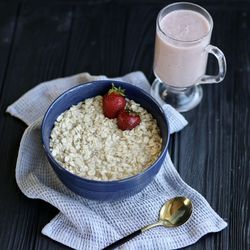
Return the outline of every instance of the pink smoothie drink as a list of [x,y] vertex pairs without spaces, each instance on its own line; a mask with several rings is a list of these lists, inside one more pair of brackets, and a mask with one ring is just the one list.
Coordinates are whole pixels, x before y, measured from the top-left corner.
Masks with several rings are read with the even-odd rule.
[[170,86],[183,88],[191,86],[199,82],[200,77],[205,74],[208,54],[205,49],[210,42],[211,34],[211,27],[207,19],[201,14],[191,10],[175,10],[165,15],[161,20],[158,20],[155,45],[154,66],[154,73],[160,80]]

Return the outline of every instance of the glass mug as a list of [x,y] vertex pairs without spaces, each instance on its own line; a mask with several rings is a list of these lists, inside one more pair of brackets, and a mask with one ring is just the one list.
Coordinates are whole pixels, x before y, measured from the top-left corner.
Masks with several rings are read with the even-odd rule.
[[[213,21],[211,15],[203,8],[195,4],[184,2],[179,2],[167,6],[160,11],[157,18],[154,63],[153,69],[156,78],[151,87],[151,94],[162,104],[166,103],[170,104],[180,112],[184,112],[192,109],[200,103],[203,93],[200,84],[213,83],[219,83],[224,79],[226,72],[226,60],[222,51],[216,47],[209,44],[210,42],[213,26]],[[215,56],[218,62],[219,67],[219,71],[217,75],[207,75],[205,74],[209,52]]]

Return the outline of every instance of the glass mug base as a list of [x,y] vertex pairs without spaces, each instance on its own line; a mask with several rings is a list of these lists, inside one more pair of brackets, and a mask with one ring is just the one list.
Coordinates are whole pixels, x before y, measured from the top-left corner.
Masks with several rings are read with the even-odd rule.
[[201,86],[199,85],[195,85],[190,87],[182,88],[177,88],[170,86],[165,83],[160,81],[161,80],[157,79],[156,78],[151,87],[151,95],[161,104],[169,104],[174,107],[174,108],[180,112],[185,112],[191,110],[199,104],[201,100],[203,95],[203,91]]

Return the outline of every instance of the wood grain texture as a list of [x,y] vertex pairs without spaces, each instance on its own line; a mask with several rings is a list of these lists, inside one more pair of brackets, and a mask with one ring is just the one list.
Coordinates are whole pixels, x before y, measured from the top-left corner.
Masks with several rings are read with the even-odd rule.
[[[247,27],[249,28],[249,18],[250,12],[227,10],[222,17],[220,11],[216,11],[216,8],[211,8],[210,11],[213,17],[215,25],[214,29],[212,42],[222,49],[226,56],[228,63],[228,69],[227,76],[223,82],[218,85],[204,86],[204,97],[201,104],[194,110],[184,115],[189,122],[189,126],[176,136],[175,163],[183,179],[203,195],[211,205],[229,224],[225,230],[218,234],[213,235],[213,240],[200,241],[189,249],[249,249],[249,217],[248,213],[249,205],[249,169],[248,171],[250,150],[249,139],[249,111],[250,103],[249,99],[250,95],[249,86],[246,82],[249,78],[249,70],[243,70],[242,67],[249,67],[249,47],[246,45],[249,40],[249,36],[246,31]],[[216,64],[209,64],[209,72],[216,72]],[[204,238],[209,239],[210,235]],[[244,142],[244,146],[240,143]],[[242,154],[243,158],[238,154]]]
[[[22,123],[3,113],[6,107],[29,89],[37,84],[37,83],[46,79],[57,77],[62,75],[65,58],[69,32],[71,25],[71,18],[72,12],[71,8],[65,8],[61,6],[40,6],[30,8],[29,5],[19,5],[19,10],[17,24],[15,30],[13,44],[7,60],[8,66],[4,80],[4,85],[2,89],[1,104],[1,117],[0,122],[5,124],[1,128],[0,153],[1,157],[0,194],[1,200],[0,205],[1,217],[0,221],[1,225],[0,234],[1,249],[33,249],[40,245],[42,241],[45,237],[41,237],[41,228],[58,212],[54,208],[40,201],[36,201],[30,200],[24,197],[19,190],[15,182],[15,166],[19,143],[20,139],[25,127]],[[57,244],[53,243],[53,249],[56,249]]]
[[97,7],[81,6],[76,6],[74,9],[74,16],[72,24],[72,31],[69,45],[67,62],[65,70],[65,74],[68,75],[74,74],[80,72],[86,71],[92,74],[104,74],[110,76],[117,76],[121,74],[120,70],[123,56],[124,38],[125,33],[124,31],[126,23],[126,6],[125,9],[118,5],[102,4]]
[[129,8],[128,15],[127,19],[126,32],[124,51],[124,55],[122,68],[122,72],[127,72],[136,70],[140,70],[144,72],[152,79],[152,69],[154,48],[155,26],[155,22],[157,14],[160,9],[159,5],[157,6],[143,6],[138,4],[136,5],[131,5]]
[[[236,51],[235,52],[235,66],[233,67],[234,87],[234,102],[233,113],[234,117],[233,122],[233,135],[232,139],[233,143],[233,150],[231,160],[232,164],[231,173],[231,188],[230,221],[229,235],[234,235],[234,237],[229,240],[231,247],[236,247],[239,249],[249,249],[250,245],[250,230],[249,226],[250,216],[249,210],[250,204],[249,196],[250,198],[250,180],[249,176],[250,156],[250,107],[250,52],[249,48],[250,36],[249,32],[250,26],[250,11],[243,11],[237,14],[237,18],[238,28],[235,33],[239,40],[235,44]],[[239,224],[241,225],[239,230]]]
[[[1,88],[0,111],[0,170],[0,249],[69,249],[41,235],[41,230],[53,217],[57,213],[56,209],[41,201],[30,200],[20,192],[15,182],[15,165],[20,138],[26,126],[4,113],[7,106],[39,82],[57,77],[88,71],[93,74],[103,74],[115,76],[137,70],[142,70],[152,82],[154,77],[152,71],[155,28],[155,19],[159,10],[166,4],[173,1],[150,0],[124,1],[118,0],[66,1],[62,0],[38,1],[23,0],[0,3],[0,10],[0,84]],[[225,80],[219,85],[204,86],[204,97],[200,105],[194,110],[184,114],[190,124],[182,131],[172,136],[169,149],[173,160],[182,178],[205,197],[211,205],[230,225],[222,232],[205,236],[195,244],[185,249],[235,249],[244,250],[250,248],[249,209],[250,121],[249,113],[250,103],[250,33],[250,1],[214,1],[194,1],[208,9],[212,15],[215,23],[212,42],[224,51],[228,64],[228,71]],[[214,59],[209,61],[208,72],[216,72],[217,66]]]

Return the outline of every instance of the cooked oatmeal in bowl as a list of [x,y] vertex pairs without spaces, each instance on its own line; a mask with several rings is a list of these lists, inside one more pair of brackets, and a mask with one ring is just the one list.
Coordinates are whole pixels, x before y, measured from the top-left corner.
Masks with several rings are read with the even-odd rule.
[[151,165],[158,157],[161,151],[161,147],[162,141],[157,123],[153,116],[137,103],[132,100],[127,100],[126,108],[138,114],[141,119],[141,123],[133,129],[124,131],[118,128],[116,119],[110,119],[104,116],[102,107],[103,97],[99,95],[88,99],[73,106],[58,117],[51,132],[50,148],[52,154],[61,165],[74,174],[83,177],[94,180],[114,180],[123,179],[138,174]]
[[[65,92],[54,101],[48,109],[43,119],[41,130],[43,147],[48,160],[57,176],[65,186],[77,194],[89,199],[108,201],[120,200],[135,194],[139,192],[148,185],[159,171],[165,159],[169,138],[169,132],[168,121],[161,107],[151,96],[141,89],[128,83],[117,81],[101,80],[87,83],[77,86]],[[121,90],[125,90],[125,95]],[[56,178],[53,174],[51,178]]]

